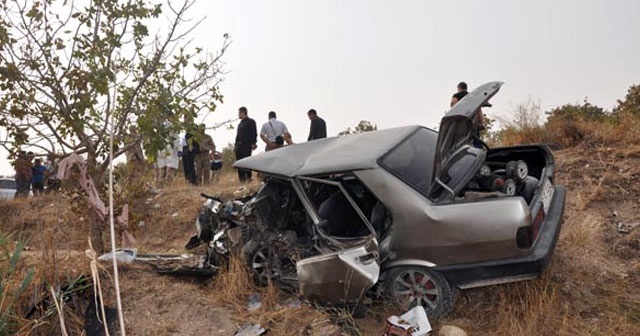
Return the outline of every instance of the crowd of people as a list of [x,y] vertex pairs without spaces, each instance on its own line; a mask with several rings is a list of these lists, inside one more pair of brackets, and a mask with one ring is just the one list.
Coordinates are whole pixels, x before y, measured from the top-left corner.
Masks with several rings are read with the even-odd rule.
[[36,158],[36,154],[32,152],[19,151],[14,162],[16,189],[15,196],[16,198],[29,196],[30,191],[35,196],[41,195],[45,190],[45,185],[47,191],[57,190],[60,183],[56,175],[56,161],[53,155],[47,156],[47,161],[43,163],[42,158]]
[[[257,139],[258,137],[256,123],[253,119],[248,116],[248,109],[244,106],[239,108],[238,112],[238,116],[241,121],[238,126],[234,147],[236,161],[251,156],[253,150],[257,149]],[[284,146],[294,144],[290,133],[285,123],[277,119],[277,113],[271,110],[268,114],[268,121],[263,124],[260,130],[260,138],[265,144],[265,151],[275,150]],[[309,135],[306,141],[311,141],[319,139],[326,138],[327,134],[325,121],[319,117],[317,113],[313,108],[306,113],[311,122]],[[252,171],[238,168],[238,177],[241,183],[251,181],[252,177]]]
[[[156,165],[157,169],[156,179],[161,183],[173,178],[182,169],[185,179],[191,184],[205,186],[218,179],[223,160],[212,138],[208,135],[204,124],[196,125],[190,120],[186,125],[185,136],[173,136],[173,142],[157,153]],[[258,137],[265,143],[264,150],[268,152],[294,143],[291,135],[285,123],[278,119],[275,111],[268,112],[268,121],[262,124],[259,134],[255,120],[249,117],[247,108],[243,106],[238,109],[239,122],[234,143],[234,152],[236,161],[248,157],[258,148]],[[16,197],[27,196],[31,189],[34,195],[42,193],[46,184],[50,190],[58,189],[59,183],[55,175],[55,159],[50,155],[44,164],[40,158],[34,159],[36,155],[31,152],[20,151],[14,163],[16,174],[15,178],[17,186]],[[306,112],[311,124],[307,141],[311,141],[327,137],[326,122],[320,117],[314,108]],[[139,141],[127,151],[127,163],[136,164],[144,162],[144,157]],[[451,97],[451,108],[468,94],[466,82],[460,82],[457,87],[457,92]],[[480,132],[483,128],[483,113],[478,109],[477,128],[474,132],[474,146],[481,147]],[[244,183],[252,180],[252,174],[250,170],[238,169],[239,182]],[[129,136],[139,138],[136,127],[131,127]]]
[[[182,137],[173,136],[174,141],[157,153],[157,180],[162,182],[174,177],[178,171],[183,171],[185,180],[194,185],[208,185],[213,181],[218,181],[223,159],[221,153],[216,150],[216,146],[211,136],[206,133],[206,128],[204,124],[194,125],[192,121],[186,121],[187,129]],[[238,112],[238,117],[240,121],[236,128],[236,137],[234,143],[234,152],[236,161],[251,156],[252,152],[258,148],[258,137],[265,143],[264,151],[271,151],[285,146],[294,144],[292,137],[285,123],[277,119],[276,111],[267,112],[268,121],[261,125],[259,134],[255,120],[249,117],[247,107],[239,107]],[[310,109],[307,114],[310,121],[310,132],[306,140],[310,141],[325,138],[327,134],[325,121],[319,117],[315,109]],[[240,182],[249,182],[252,178],[251,171],[239,169],[238,176]],[[135,157],[136,148],[131,148],[131,157]]]

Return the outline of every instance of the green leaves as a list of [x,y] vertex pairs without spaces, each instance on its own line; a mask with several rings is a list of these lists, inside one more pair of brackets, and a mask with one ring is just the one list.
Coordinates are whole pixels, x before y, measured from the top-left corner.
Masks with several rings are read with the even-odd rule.
[[614,108],[613,115],[617,118],[624,116],[630,116],[636,118],[640,117],[640,85],[635,84],[631,86],[628,90],[624,100],[618,100],[618,107]]
[[146,26],[139,22],[136,22],[134,25],[133,32],[135,37],[139,39],[148,36],[148,30]]
[[544,112],[548,115],[547,123],[584,121],[603,121],[607,118],[607,114],[603,108],[590,104],[586,99],[582,105],[576,104],[566,104],[560,107],[555,108],[548,112]]
[[[51,140],[42,143],[50,144],[50,152],[67,152],[75,151],[86,153],[91,169],[103,170],[107,167],[99,158],[106,157],[109,135],[113,132],[117,148],[126,148],[130,141],[126,135],[129,125],[137,125],[148,156],[153,156],[184,129],[184,120],[197,118],[198,113],[213,111],[222,99],[217,87],[222,72],[218,61],[228,46],[228,35],[223,41],[220,51],[214,55],[207,55],[202,47],[188,46],[189,36],[180,34],[193,31],[187,12],[194,0],[185,0],[181,3],[172,3],[172,10],[168,13],[170,21],[155,22],[162,12],[162,6],[147,0],[120,1],[114,0],[95,0],[86,8],[65,6],[62,0],[35,1],[24,11],[20,0],[3,0],[0,10],[0,59],[6,62],[0,62],[0,89],[10,93],[0,96],[2,124],[10,133],[15,147],[33,142],[36,135],[43,135]],[[153,26],[162,28],[155,36],[148,28]]]
[[340,136],[345,135],[356,134],[360,133],[373,131],[377,130],[377,125],[365,120],[361,120],[353,129],[350,127],[339,133]]

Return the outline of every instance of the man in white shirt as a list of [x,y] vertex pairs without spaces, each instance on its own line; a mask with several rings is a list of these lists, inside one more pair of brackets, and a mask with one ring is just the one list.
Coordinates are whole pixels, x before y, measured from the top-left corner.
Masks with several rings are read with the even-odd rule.
[[265,151],[268,151],[279,148],[283,146],[285,142],[290,145],[293,144],[291,137],[286,125],[282,121],[277,120],[275,111],[271,111],[268,115],[269,121],[263,124],[260,132],[260,136],[262,140],[266,143]]

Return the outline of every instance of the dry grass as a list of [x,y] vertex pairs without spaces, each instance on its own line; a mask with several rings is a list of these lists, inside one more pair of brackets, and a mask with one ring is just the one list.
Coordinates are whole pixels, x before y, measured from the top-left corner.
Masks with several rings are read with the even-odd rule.
[[[34,272],[34,277],[26,291],[18,300],[13,308],[18,318],[19,330],[14,331],[16,335],[49,335],[61,332],[60,321],[65,321],[67,331],[72,335],[80,335],[85,321],[81,317],[85,307],[78,301],[60,302],[64,315],[64,320],[59,319],[56,315],[46,316],[46,312],[55,309],[52,301],[38,308],[29,319],[24,317],[34,304],[50,296],[51,288],[58,289],[81,274],[89,274],[89,266],[80,247],[82,245],[77,239],[84,236],[87,231],[83,224],[72,220],[73,215],[65,210],[65,205],[55,197],[41,197],[0,203],[0,210],[2,221],[0,228],[0,235],[10,238],[7,250],[14,251],[15,241],[21,238],[26,244],[28,250],[22,252],[18,267],[11,284],[17,285],[32,268]],[[0,268],[6,267],[8,260],[0,260]],[[2,293],[3,299],[16,288],[15,286],[6,293]]]
[[[565,221],[555,256],[541,280],[463,291],[451,316],[431,322],[436,327],[444,323],[459,325],[473,335],[634,335],[640,330],[640,293],[640,227],[626,235],[616,232],[615,221],[640,222],[640,184],[640,142],[630,143],[633,133],[616,143],[612,142],[614,129],[603,129],[597,139],[556,152],[556,182],[568,186]],[[339,335],[336,320],[353,321],[346,312],[329,312],[306,303],[296,307],[287,305],[296,297],[273,286],[263,288],[254,286],[242,262],[234,259],[214,280],[206,284],[155,275],[143,267],[123,267],[122,275],[123,295],[128,329],[132,335],[184,334],[189,330],[200,330],[213,326],[202,324],[191,326],[184,324],[191,320],[217,325],[221,335],[227,335],[236,325],[247,321],[269,327],[271,335]],[[23,314],[22,306],[33,297],[45,294],[40,284],[59,284],[81,273],[88,273],[89,264],[83,252],[87,247],[88,222],[72,210],[68,199],[61,197],[43,197],[0,203],[0,233],[17,237],[21,232],[28,245],[37,251],[25,253],[19,268],[23,275],[30,266],[36,267],[36,279],[16,310]],[[194,233],[194,219],[203,201],[200,192],[229,197],[238,186],[234,174],[225,174],[217,184],[209,187],[191,187],[178,178],[144,202],[150,210],[143,223],[130,223],[141,251],[184,252],[183,246],[189,236]],[[403,313],[383,302],[375,302],[364,319],[355,319],[363,335],[381,335],[388,315]],[[59,335],[57,317],[39,320],[19,320],[22,335]],[[66,322],[71,335],[81,327],[82,316],[67,309]],[[247,308],[249,295],[260,294],[262,307],[252,313]],[[611,217],[612,209],[620,213],[618,218]],[[194,310],[207,318],[192,315]],[[257,181],[250,188],[258,188]]]
[[[230,261],[228,269],[220,271],[221,273],[211,285],[209,294],[214,302],[232,312],[233,319],[238,323],[247,322],[259,324],[270,329],[270,334],[281,335],[302,335],[308,327],[315,321],[322,321],[330,319],[328,314],[305,303],[294,306],[289,306],[296,301],[296,297],[283,292],[273,284],[263,287],[256,287],[251,279],[245,264],[242,260],[235,258]],[[248,310],[249,297],[256,294],[260,296],[261,307],[254,311]]]

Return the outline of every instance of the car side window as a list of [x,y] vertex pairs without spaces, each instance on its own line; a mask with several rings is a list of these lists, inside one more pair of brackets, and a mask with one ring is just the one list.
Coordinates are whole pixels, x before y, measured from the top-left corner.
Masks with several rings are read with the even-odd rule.
[[305,184],[305,190],[312,205],[316,209],[320,219],[324,221],[324,225],[320,228],[327,234],[334,237],[349,238],[365,237],[371,234],[371,232],[361,218],[340,188],[336,185],[307,181]]
[[437,138],[437,133],[431,129],[421,128],[412,134],[406,139],[379,160],[380,165],[403,181],[422,193],[427,194],[431,185],[433,169],[433,163]]

